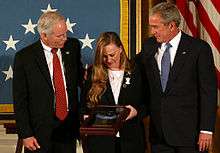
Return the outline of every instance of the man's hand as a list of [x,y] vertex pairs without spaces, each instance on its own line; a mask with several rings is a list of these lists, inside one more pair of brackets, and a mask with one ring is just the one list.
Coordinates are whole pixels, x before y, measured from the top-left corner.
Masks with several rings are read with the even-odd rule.
[[200,133],[199,136],[198,144],[199,146],[199,151],[204,151],[210,149],[210,148],[212,144],[212,134],[202,133]]
[[133,107],[130,105],[128,105],[124,107],[131,109],[130,110],[130,112],[127,118],[125,119],[127,120],[131,119],[137,115],[137,110]]
[[40,148],[40,146],[37,141],[35,137],[30,137],[23,139],[23,143],[24,147],[32,151],[33,151]]

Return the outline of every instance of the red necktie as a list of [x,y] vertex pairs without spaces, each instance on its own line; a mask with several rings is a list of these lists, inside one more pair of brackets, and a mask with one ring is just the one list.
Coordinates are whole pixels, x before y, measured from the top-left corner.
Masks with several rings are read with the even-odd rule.
[[56,110],[56,114],[57,118],[59,118],[62,122],[65,119],[68,113],[67,110],[67,103],[65,91],[64,81],[63,79],[61,66],[60,61],[57,55],[57,49],[53,48],[51,51],[53,55],[53,80],[55,92]]

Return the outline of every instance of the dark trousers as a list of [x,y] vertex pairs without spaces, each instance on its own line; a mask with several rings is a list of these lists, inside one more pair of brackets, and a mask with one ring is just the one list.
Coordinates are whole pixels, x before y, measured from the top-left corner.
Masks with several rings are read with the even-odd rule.
[[35,151],[31,151],[25,148],[24,153],[76,153],[76,142],[74,141],[75,142],[68,143],[52,142],[52,144],[50,147],[48,144],[48,148],[44,147],[46,148],[43,147]]
[[83,149],[84,153],[122,153],[121,148],[121,142],[120,138],[116,137],[106,136],[88,136],[83,138]]
[[208,153],[208,151],[203,152],[199,152],[197,147],[195,146],[172,146],[165,143],[161,143],[159,144],[152,144],[151,148],[152,152],[153,153]]
[[115,145],[115,153],[121,153],[121,145],[120,140],[121,142],[120,138],[116,138]]

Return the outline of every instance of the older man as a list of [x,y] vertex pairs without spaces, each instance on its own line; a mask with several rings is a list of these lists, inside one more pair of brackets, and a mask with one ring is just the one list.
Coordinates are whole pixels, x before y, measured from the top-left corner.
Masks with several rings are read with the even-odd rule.
[[38,31],[41,39],[36,42],[16,53],[14,63],[13,95],[15,104],[14,105],[16,117],[16,122],[19,138],[23,139],[23,144],[25,148],[25,153],[31,152],[42,153],[72,153],[76,152],[76,147],[75,143],[79,133],[79,121],[77,109],[78,98],[77,87],[80,81],[82,69],[80,58],[80,45],[77,39],[71,38],[67,38],[67,28],[64,17],[57,12],[48,12],[41,15],[38,22]]

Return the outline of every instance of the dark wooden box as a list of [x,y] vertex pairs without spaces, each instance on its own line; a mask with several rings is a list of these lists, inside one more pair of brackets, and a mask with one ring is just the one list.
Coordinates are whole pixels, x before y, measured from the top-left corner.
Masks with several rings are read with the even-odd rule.
[[129,109],[123,106],[117,106],[99,105],[95,107],[91,110],[91,111],[88,118],[82,122],[80,129],[80,133],[82,136],[93,135],[104,135],[115,136],[119,130],[123,125],[130,111]]

